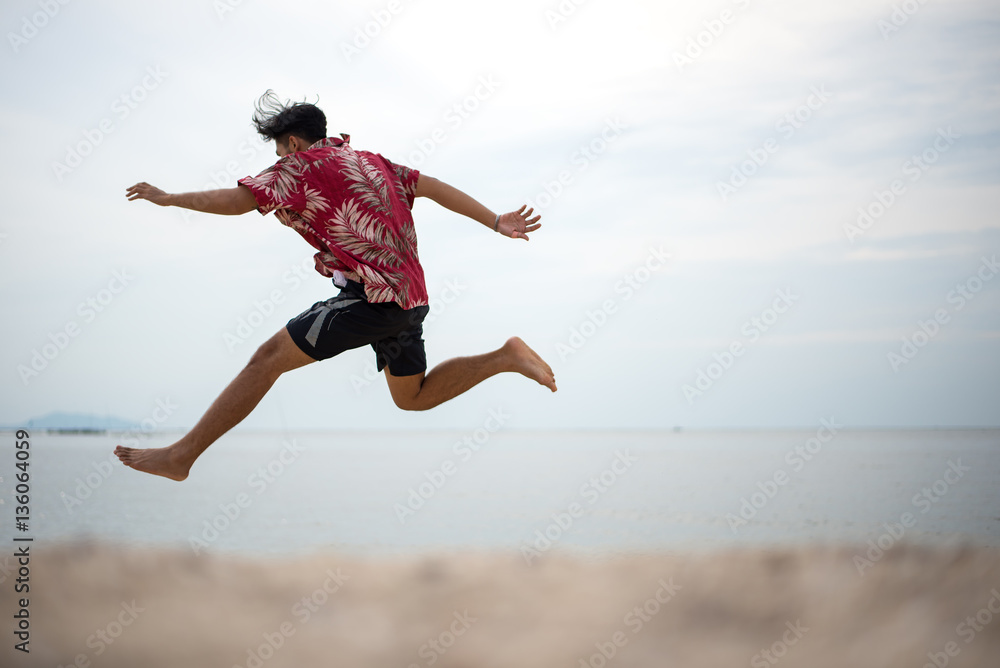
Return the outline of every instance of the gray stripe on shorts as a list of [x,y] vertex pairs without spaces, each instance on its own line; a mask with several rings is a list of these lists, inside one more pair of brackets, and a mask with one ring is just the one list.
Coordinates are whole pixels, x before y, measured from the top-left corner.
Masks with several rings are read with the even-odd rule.
[[308,343],[315,348],[317,344],[322,325],[326,318],[332,310],[338,310],[363,300],[359,299],[335,299],[331,307],[328,301],[318,308],[321,312],[311,326],[305,338]]

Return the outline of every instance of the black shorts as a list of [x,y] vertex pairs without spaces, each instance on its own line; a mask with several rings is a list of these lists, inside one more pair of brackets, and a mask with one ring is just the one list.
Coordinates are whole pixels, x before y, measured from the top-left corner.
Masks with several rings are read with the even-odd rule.
[[380,372],[387,365],[392,376],[410,376],[426,371],[426,358],[422,336],[422,323],[429,309],[426,305],[407,310],[393,302],[372,304],[366,300],[362,285],[350,281],[336,297],[315,304],[309,309],[288,322],[286,328],[296,345],[313,359],[324,360],[351,349],[371,345],[376,354],[377,367]]

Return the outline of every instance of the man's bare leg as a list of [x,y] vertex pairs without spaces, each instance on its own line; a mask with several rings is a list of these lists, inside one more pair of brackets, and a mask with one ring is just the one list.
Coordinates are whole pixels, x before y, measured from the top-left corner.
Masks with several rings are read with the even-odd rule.
[[137,449],[117,446],[114,452],[124,464],[134,469],[180,481],[186,478],[193,463],[210,445],[245,418],[256,406],[281,374],[315,361],[299,349],[286,330],[283,328],[257,350],[247,365],[219,396],[191,431],[174,444],[164,448]]
[[400,377],[392,376],[386,367],[385,372],[391,394],[397,406],[406,410],[428,410],[463,393],[489,377],[504,372],[518,372],[555,392],[557,388],[552,370],[545,361],[519,338],[515,337],[510,339],[498,350],[481,355],[453,358],[439,364],[425,374]]

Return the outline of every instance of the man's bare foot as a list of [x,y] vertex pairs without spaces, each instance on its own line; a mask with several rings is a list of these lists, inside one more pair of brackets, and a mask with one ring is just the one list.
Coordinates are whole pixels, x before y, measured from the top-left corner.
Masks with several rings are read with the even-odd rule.
[[123,464],[139,471],[161,476],[177,481],[182,481],[186,479],[190,469],[191,463],[180,457],[175,445],[163,448],[138,449],[125,447],[118,445],[114,452]]
[[503,348],[515,370],[525,376],[547,387],[553,392],[557,391],[554,375],[550,366],[533,350],[518,337],[512,337],[505,344]]

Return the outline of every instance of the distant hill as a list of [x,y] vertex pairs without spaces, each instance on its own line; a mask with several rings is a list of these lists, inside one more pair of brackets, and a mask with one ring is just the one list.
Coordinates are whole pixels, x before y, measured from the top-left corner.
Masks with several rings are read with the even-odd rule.
[[90,414],[59,412],[52,412],[40,417],[32,418],[18,424],[5,425],[0,428],[8,430],[18,429],[39,430],[77,431],[126,431],[140,428],[137,423],[112,416],[98,416]]

